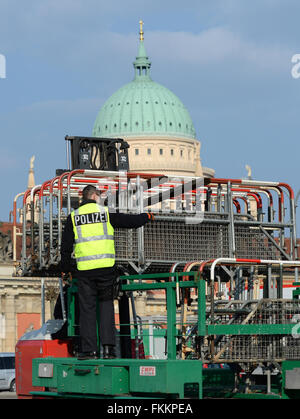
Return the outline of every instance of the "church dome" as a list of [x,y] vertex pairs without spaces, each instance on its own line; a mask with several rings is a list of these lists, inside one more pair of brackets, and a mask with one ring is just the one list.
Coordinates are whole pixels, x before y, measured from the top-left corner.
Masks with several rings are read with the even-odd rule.
[[178,97],[167,88],[153,81],[150,76],[150,70],[151,64],[145,50],[143,39],[141,39],[138,54],[134,63],[135,76],[133,81],[125,85],[115,92],[104,104],[100,110],[95,122],[92,135],[98,137],[137,137],[148,136],[157,137],[168,136],[180,138],[195,139],[196,135],[193,123],[188,111]]

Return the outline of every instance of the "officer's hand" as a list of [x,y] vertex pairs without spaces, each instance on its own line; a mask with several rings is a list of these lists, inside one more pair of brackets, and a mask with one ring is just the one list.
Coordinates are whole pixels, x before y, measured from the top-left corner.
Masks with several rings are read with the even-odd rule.
[[70,281],[72,280],[72,276],[71,272],[66,273],[62,272],[61,274],[62,278],[63,281],[67,281],[70,280]]
[[155,217],[154,219],[154,214],[149,212],[148,214],[147,212],[148,217],[150,221],[154,221]]

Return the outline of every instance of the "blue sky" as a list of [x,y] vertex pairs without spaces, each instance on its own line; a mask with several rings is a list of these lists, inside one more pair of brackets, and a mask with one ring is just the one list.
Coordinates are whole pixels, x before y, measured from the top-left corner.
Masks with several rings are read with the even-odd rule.
[[35,179],[37,184],[54,176],[56,168],[66,168],[64,135],[91,135],[93,125],[98,112],[105,100],[120,87],[133,79],[133,62],[137,53],[138,43],[139,20],[143,18],[146,50],[152,62],[151,75],[153,80],[171,89],[183,102],[191,114],[201,147],[202,165],[216,169],[216,177],[242,178],[247,176],[245,165],[250,165],[254,179],[286,182],[292,185],[296,194],[300,188],[299,158],[300,154],[300,79],[294,79],[291,74],[293,54],[300,54],[300,2],[296,0],[215,0],[163,0],[115,0],[111,2],[98,0],[0,0],[0,53],[6,57],[6,79],[0,79],[0,162],[2,198],[0,221],[8,220],[14,196],[26,189],[30,156],[35,155]]

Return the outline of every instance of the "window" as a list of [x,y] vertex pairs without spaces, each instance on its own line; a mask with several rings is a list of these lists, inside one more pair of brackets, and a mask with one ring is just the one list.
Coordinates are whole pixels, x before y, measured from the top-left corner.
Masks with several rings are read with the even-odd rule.
[[5,357],[4,360],[4,365],[6,369],[14,369],[15,367],[15,357],[11,356],[7,357]]
[[139,149],[135,149],[135,154],[136,156],[139,155]]
[[159,154],[162,155],[163,155],[163,149],[159,149]]
[[6,356],[8,357],[0,357],[0,369],[14,369],[15,367],[15,357],[11,356]]
[[171,156],[175,155],[174,154],[174,149],[171,149],[170,152]]
[[151,155],[151,148],[148,148],[147,150],[147,154],[150,155]]
[[183,157],[183,150],[180,150],[180,156]]

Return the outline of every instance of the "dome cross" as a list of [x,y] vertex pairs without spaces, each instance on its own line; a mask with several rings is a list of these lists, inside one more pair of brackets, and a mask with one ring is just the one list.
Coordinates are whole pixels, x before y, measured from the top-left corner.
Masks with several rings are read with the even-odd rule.
[[140,37],[140,41],[143,41],[144,39],[143,24],[145,23],[141,20],[139,21],[140,27],[140,31],[139,33]]

